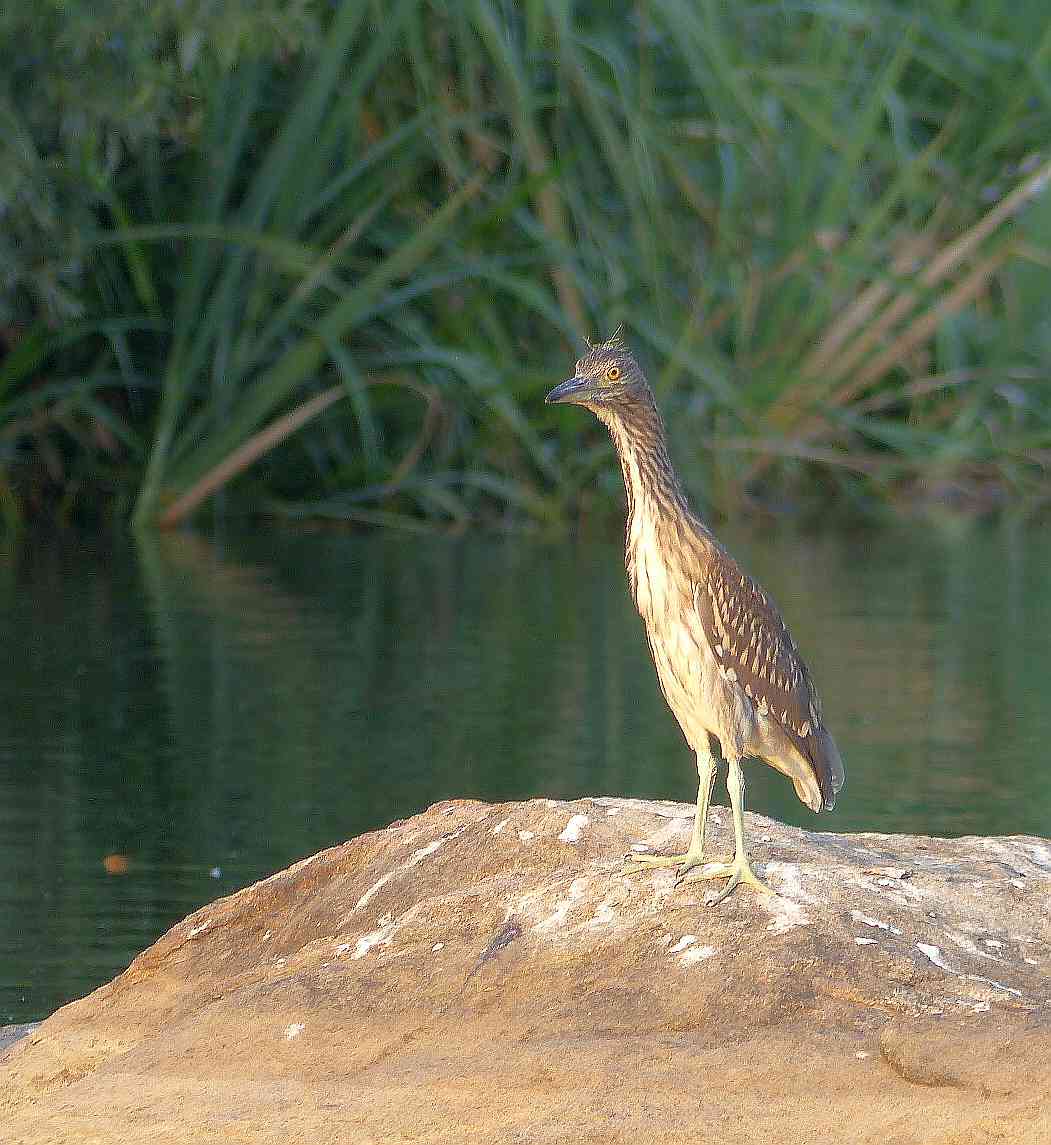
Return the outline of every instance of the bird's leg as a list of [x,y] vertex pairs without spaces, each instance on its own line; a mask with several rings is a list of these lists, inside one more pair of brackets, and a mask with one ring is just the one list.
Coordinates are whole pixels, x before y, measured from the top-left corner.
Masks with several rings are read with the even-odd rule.
[[727,877],[729,881],[716,896],[708,901],[707,905],[714,906],[727,897],[735,888],[743,883],[752,885],[756,890],[771,894],[776,893],[758,878],[752,868],[747,855],[744,834],[744,809],[743,802],[744,780],[740,761],[732,758],[729,762],[727,785],[733,816],[735,840],[735,856],[731,863],[711,863],[702,869],[681,877],[678,882],[688,883],[712,878]]
[[622,873],[629,874],[650,868],[669,867],[681,867],[680,875],[705,863],[704,852],[707,813],[716,772],[715,761],[710,751],[697,753],[697,763],[699,783],[693,831],[688,849],[683,855],[654,855],[632,852],[627,857],[628,862]]

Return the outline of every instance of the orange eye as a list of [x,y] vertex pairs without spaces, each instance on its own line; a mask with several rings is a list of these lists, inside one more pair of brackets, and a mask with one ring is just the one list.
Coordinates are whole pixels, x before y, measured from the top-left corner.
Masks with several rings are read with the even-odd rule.
[[605,379],[611,382],[615,382],[621,377],[621,371],[619,367],[615,365],[609,365],[605,371]]

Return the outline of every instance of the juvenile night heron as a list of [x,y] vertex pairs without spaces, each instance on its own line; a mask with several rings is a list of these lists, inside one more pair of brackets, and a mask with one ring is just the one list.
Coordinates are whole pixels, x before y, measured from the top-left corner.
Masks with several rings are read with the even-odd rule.
[[[550,391],[546,402],[584,405],[607,426],[620,461],[627,495],[626,566],[633,597],[644,624],[662,692],[697,759],[699,782],[694,828],[688,850],[682,855],[630,854],[628,871],[667,866],[678,867],[677,883],[724,877],[729,880],[710,905],[721,901],[742,882],[768,892],[751,867],[745,848],[742,759],[756,757],[792,779],[798,798],[815,812],[832,808],[844,782],[844,769],[834,741],[823,725],[818,695],[795,643],[773,601],[738,565],[687,503],[669,459],[663,422],[644,374],[618,332],[609,342],[593,347],[576,364],[575,376]],[[704,852],[706,819],[719,751],[728,763],[727,785],[734,821],[735,855],[731,862],[708,862]]]

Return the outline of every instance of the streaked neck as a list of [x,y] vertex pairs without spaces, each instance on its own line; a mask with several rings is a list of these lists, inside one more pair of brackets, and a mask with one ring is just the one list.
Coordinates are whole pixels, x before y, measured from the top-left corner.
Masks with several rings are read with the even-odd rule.
[[665,427],[652,395],[648,391],[641,399],[617,409],[602,409],[595,411],[608,428],[621,464],[628,503],[629,522],[638,513],[659,517],[675,516],[689,511],[669,457]]

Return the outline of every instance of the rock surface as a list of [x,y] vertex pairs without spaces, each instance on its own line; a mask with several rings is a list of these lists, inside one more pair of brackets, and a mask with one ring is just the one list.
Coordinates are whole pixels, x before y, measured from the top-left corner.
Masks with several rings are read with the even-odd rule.
[[[941,840],[902,836],[814,834],[749,815],[754,857],[779,896],[765,899],[742,889],[715,910],[704,906],[710,883],[674,888],[671,870],[621,876],[622,856],[635,843],[660,851],[685,848],[693,809],[686,805],[597,799],[516,804],[447,803],[322,853],[198,912],[177,925],[111,983],[59,1012],[0,1056],[0,1122],[3,1142],[576,1142],[733,1142],[1038,1143],[1051,1142],[1051,845],[1028,837]],[[713,857],[730,849],[728,814],[716,807],[708,840]]]

